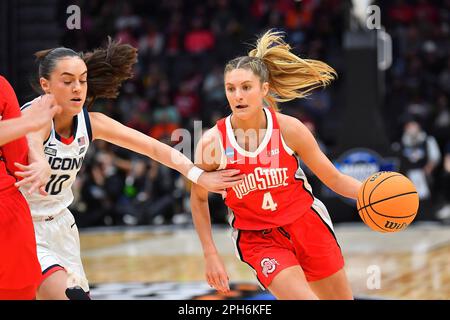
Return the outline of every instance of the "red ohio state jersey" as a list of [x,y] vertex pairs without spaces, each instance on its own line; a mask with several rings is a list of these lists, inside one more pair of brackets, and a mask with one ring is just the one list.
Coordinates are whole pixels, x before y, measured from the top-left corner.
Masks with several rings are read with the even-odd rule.
[[[219,169],[239,169],[241,173],[246,175],[243,183],[227,190],[227,195],[225,202],[229,209],[229,221],[232,227],[241,230],[263,230],[292,223],[299,218],[312,206],[314,199],[310,186],[294,152],[284,143],[274,109],[263,108],[267,121],[267,128],[263,140],[254,152],[247,151],[238,145],[231,124],[231,115],[218,121],[217,126],[221,136],[222,160]],[[247,136],[253,133],[245,132]]]

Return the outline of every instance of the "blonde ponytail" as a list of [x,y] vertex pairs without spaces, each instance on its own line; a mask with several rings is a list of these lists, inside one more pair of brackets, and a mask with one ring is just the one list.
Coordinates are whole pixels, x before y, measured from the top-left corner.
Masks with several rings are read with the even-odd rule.
[[257,40],[256,48],[250,51],[247,57],[242,57],[231,60],[225,67],[225,73],[238,68],[250,69],[261,78],[261,82],[269,82],[269,94],[265,99],[267,104],[277,110],[277,102],[283,102],[308,96],[312,90],[328,85],[337,75],[336,71],[331,67],[325,63],[317,60],[307,59],[303,59],[292,53],[290,45],[285,42],[283,38],[283,33],[270,30]]

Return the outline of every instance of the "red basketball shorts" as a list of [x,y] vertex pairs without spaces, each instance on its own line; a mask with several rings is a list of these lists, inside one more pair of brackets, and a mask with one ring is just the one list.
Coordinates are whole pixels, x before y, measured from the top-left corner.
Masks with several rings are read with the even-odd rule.
[[36,289],[41,277],[41,269],[37,257],[35,235],[31,216],[27,202],[19,191],[14,187],[0,192],[0,299],[32,299],[35,297]]
[[290,224],[276,228],[257,231],[235,230],[234,238],[240,259],[251,267],[256,273],[257,278],[263,287],[267,288],[278,273],[291,266],[299,265],[303,270],[308,282],[320,280],[332,275],[344,267],[344,261],[341,251],[334,234],[328,214],[319,213],[320,208],[310,208],[301,218]]

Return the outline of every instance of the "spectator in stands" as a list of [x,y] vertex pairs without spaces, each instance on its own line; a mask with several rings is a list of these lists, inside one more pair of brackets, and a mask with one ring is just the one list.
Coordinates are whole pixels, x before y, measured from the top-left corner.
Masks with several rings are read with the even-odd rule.
[[441,160],[441,153],[435,138],[424,131],[420,123],[415,118],[411,117],[404,123],[404,130],[400,143],[401,147],[402,165],[401,171],[405,173],[408,178],[414,183],[417,189],[421,203],[418,218],[430,218],[432,214],[432,210],[433,202],[436,198],[434,192],[434,178],[433,174],[435,169],[439,164]]

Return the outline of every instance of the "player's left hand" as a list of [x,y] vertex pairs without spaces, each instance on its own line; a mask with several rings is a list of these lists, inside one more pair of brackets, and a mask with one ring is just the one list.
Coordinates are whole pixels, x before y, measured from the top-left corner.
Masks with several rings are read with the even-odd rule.
[[209,191],[221,194],[225,199],[226,193],[225,189],[230,188],[243,182],[244,176],[243,174],[239,174],[241,171],[234,169],[230,169],[228,170],[223,170],[208,172],[203,172],[200,176],[198,180],[198,184],[204,188]]
[[29,195],[38,190],[41,195],[45,195],[49,194],[45,191],[45,187],[50,178],[51,170],[50,166],[47,161],[36,161],[28,165],[23,165],[19,163],[15,163],[15,166],[22,171],[16,171],[15,175],[24,179],[15,183],[15,186],[19,188],[19,187],[30,184],[28,191]]

